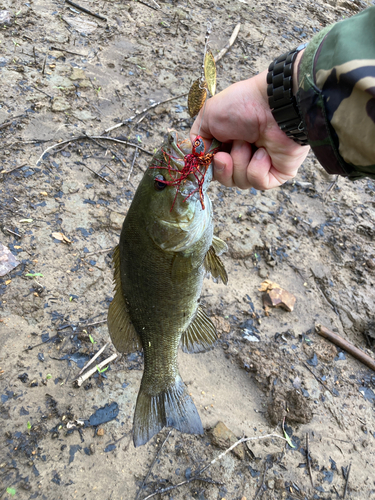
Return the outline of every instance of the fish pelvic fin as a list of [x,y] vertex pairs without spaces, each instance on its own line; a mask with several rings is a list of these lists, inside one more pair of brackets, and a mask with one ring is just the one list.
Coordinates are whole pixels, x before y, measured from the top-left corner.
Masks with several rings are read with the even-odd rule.
[[117,245],[114,250],[113,258],[114,268],[114,274],[115,294],[114,298],[109,307],[107,323],[111,339],[116,349],[122,353],[131,352],[142,349],[141,340],[134,327],[129,316],[128,307],[125,301],[122,290],[120,270],[120,258],[119,245]]
[[216,329],[214,325],[202,308],[198,306],[196,316],[190,324],[188,328],[181,337],[181,346],[183,351],[187,353],[194,353],[205,352],[212,349],[217,339]]
[[155,395],[150,395],[145,388],[141,386],[138,396],[135,410],[133,428],[133,438],[134,446],[137,447],[145,444],[156,434],[165,427],[172,427],[184,433],[193,434],[203,434],[203,427],[197,410],[179,374],[175,379],[175,384],[166,391]]
[[[213,239],[213,243],[210,247],[205,257],[204,264],[205,269],[210,273],[214,279],[220,278],[225,285],[228,283],[228,276],[223,263],[217,253],[215,249],[214,240]],[[223,241],[216,238],[216,240],[220,241],[226,248],[226,244]]]
[[212,243],[212,245],[216,254],[219,255],[220,255],[228,250],[228,246],[227,245],[224,241],[219,238],[215,236],[213,236]]

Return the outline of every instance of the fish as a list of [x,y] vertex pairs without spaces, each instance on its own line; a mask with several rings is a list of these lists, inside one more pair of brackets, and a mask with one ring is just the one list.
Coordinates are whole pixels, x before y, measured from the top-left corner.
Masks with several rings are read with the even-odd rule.
[[[206,192],[212,178],[212,165],[205,164],[200,172],[189,169],[189,175],[183,175],[186,160],[192,153],[190,140],[178,143],[177,132],[171,131],[160,149],[156,152],[137,189],[124,221],[120,237],[120,241],[113,254],[115,295],[108,312],[108,329],[115,348],[123,354],[143,349],[144,357],[144,371],[136,403],[133,422],[133,440],[135,447],[146,444],[152,437],[165,427],[171,427],[188,434],[203,434],[203,428],[199,414],[178,371],[177,355],[179,346],[187,353],[198,353],[212,349],[217,339],[216,328],[199,303],[204,276],[210,273],[214,279],[227,283],[229,277],[219,256],[228,249],[226,243],[213,235],[212,206]],[[214,141],[207,153],[217,150],[218,143]]]

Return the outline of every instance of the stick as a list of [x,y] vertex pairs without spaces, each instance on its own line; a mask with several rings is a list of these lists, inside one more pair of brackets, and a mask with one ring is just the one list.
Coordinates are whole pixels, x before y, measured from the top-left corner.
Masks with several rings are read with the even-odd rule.
[[44,155],[49,151],[61,145],[71,142],[89,138],[92,139],[96,139],[107,140],[115,142],[136,148],[149,155],[153,157],[153,153],[148,151],[137,144],[132,143],[128,141],[125,141],[110,137],[104,136],[89,136],[84,135],[75,137],[68,140],[57,143],[47,148],[42,154],[37,161],[36,164],[38,166]]
[[13,172],[27,165],[27,163],[23,164],[13,168],[14,169],[8,170],[4,170],[0,171],[1,174],[8,174]]
[[121,123],[119,123],[105,130],[105,133],[107,133],[119,127],[120,127],[133,120],[138,116],[144,113],[145,113],[161,104],[163,104],[179,98],[184,97],[188,95],[188,92],[167,99],[163,101],[161,101],[154,103],[148,107],[139,112],[137,112],[132,116]]
[[321,379],[315,375],[315,374],[308,366],[308,365],[303,362],[303,366],[310,371],[310,372],[321,385],[327,390],[335,397],[337,397],[337,395],[333,393],[329,387],[325,385]]
[[83,57],[87,57],[87,54],[82,54],[74,52],[71,51],[63,48],[59,48],[51,45],[50,50],[53,50],[65,52],[70,54],[79,56]]
[[217,62],[221,60],[230,48],[234,43],[238,35],[241,25],[241,23],[238,23],[234,29],[232,34],[228,42],[225,46],[215,57],[215,62]]
[[327,328],[321,325],[316,325],[316,332],[320,335],[346,351],[361,362],[370,368],[375,372],[375,360],[368,355],[360,349],[354,346],[354,345],[337,334],[331,331]]
[[82,165],[93,173],[104,181],[110,184],[113,184],[113,182],[107,179],[100,174],[89,167],[82,162],[79,163]]
[[254,498],[254,500],[258,500],[256,499],[258,498],[260,493],[262,490],[265,483],[265,480],[266,474],[269,468],[268,462],[265,463],[265,468],[263,476],[262,482]]
[[[142,0],[136,0],[140,3],[152,9],[157,11],[161,9],[160,8],[158,5],[159,8],[159,9],[153,6]],[[154,3],[156,3],[155,1]],[[157,5],[159,4],[155,4]]]
[[135,500],[138,500],[140,494],[143,489],[146,482],[151,472],[154,465],[155,465],[156,461],[160,455],[161,451],[168,439],[172,431],[173,430],[170,430],[167,435],[159,449],[144,479],[141,486],[138,491],[137,496],[136,494]]
[[42,93],[51,99],[53,99],[53,96],[52,96],[48,94],[42,90],[36,87],[35,85],[31,84],[30,84],[34,89],[41,93]]
[[133,159],[130,171],[129,172],[127,180],[128,182],[130,179],[130,177],[134,167],[134,165],[138,155],[138,148],[135,149],[135,150]]
[[351,466],[351,462],[349,465],[348,471],[346,475],[346,480],[345,487],[343,495],[343,499],[345,499],[348,487],[349,473],[350,475]]
[[309,449],[309,435],[310,434],[306,433],[306,456],[308,469],[311,483],[313,489],[314,489],[314,485],[312,476],[311,465],[311,461]]
[[104,17],[99,14],[97,14],[75,3],[70,0],[65,0],[65,2],[74,7],[86,13],[104,21],[107,21],[107,18]]
[[118,355],[116,352],[109,357],[103,361],[98,365],[91,369],[81,376],[76,380],[76,384],[79,388],[83,383],[83,382],[93,375],[97,370],[97,368],[101,369],[112,361],[116,359]]
[[197,477],[195,476],[191,478],[175,485],[168,486],[168,487],[157,490],[153,493],[144,498],[143,500],[147,500],[157,495],[165,493],[174,489],[176,489],[183,485],[190,483],[197,480],[220,486],[224,485],[224,483],[215,481],[209,478]]
[[113,250],[113,247],[109,247],[111,248],[96,250],[98,251],[93,251],[88,253],[84,253],[83,256],[83,257],[87,257],[92,255],[105,253]]
[[[108,148],[96,140],[92,137],[85,133],[86,137],[93,141],[96,144],[102,148],[108,150]],[[125,163],[122,159],[115,151],[111,150],[110,149],[111,154],[117,158],[126,169],[126,165]]]
[[105,350],[109,343],[106,343],[88,362],[81,370],[76,378],[80,375],[93,363],[95,359],[97,359],[100,354]]

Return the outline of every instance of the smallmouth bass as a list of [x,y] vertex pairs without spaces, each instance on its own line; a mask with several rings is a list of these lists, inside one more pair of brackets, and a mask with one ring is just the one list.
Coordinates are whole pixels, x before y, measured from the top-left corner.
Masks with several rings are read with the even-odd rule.
[[[108,327],[112,341],[118,351],[127,352],[144,349],[144,370],[135,410],[133,425],[133,440],[136,447],[146,443],[165,426],[175,428],[184,433],[203,434],[203,428],[198,412],[178,372],[177,357],[179,344],[185,352],[193,353],[203,352],[212,348],[217,338],[215,327],[199,304],[199,300],[204,276],[208,271],[215,278],[227,283],[227,273],[218,255],[227,249],[225,242],[213,236],[212,207],[206,192],[212,177],[212,165],[205,165],[203,175],[191,174],[176,182],[185,166],[184,157],[191,152],[191,142],[177,143],[177,134],[172,132],[163,146],[154,156],[137,189],[123,225],[119,243],[114,252],[114,272],[115,296],[109,308]],[[215,150],[218,144],[214,141],[208,153]],[[203,209],[202,196],[206,197]]]

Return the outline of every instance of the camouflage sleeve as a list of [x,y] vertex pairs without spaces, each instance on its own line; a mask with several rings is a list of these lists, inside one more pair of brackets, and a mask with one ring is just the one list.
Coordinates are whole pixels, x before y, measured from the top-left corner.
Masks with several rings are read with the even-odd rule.
[[297,100],[309,142],[318,160],[330,174],[339,174],[354,180],[365,176],[375,178],[375,7],[370,7],[356,15],[326,28],[313,38],[305,50],[299,68]]

